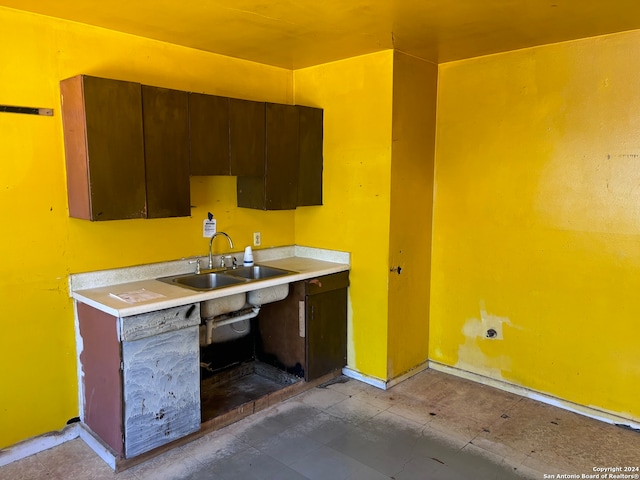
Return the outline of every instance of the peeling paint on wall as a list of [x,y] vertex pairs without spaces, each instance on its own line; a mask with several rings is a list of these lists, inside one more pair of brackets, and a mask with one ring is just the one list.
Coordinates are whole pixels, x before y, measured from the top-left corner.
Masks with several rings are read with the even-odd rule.
[[502,349],[501,343],[505,341],[504,326],[513,327],[511,320],[507,317],[503,317],[488,313],[483,302],[481,302],[479,318],[472,318],[466,321],[462,329],[466,341],[458,347],[458,361],[455,367],[494,378],[503,379],[502,372],[511,370],[511,358],[501,353]]

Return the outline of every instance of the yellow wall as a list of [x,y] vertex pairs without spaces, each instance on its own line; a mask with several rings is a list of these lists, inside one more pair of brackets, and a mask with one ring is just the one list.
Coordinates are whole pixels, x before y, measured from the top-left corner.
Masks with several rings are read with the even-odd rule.
[[[640,308],[640,145],[640,100],[636,79],[640,73],[640,32],[636,31],[441,65],[439,70],[430,349],[430,359],[631,418],[640,420],[640,351],[638,347]],[[500,338],[492,340],[483,337],[488,328],[496,328]]]
[[[2,64],[0,68],[0,104],[54,108],[54,117],[45,117],[0,113],[0,157],[1,161],[0,208],[3,227],[0,243],[3,259],[0,263],[0,289],[3,307],[0,323],[0,448],[32,436],[62,428],[67,420],[78,415],[72,300],[68,298],[67,276],[72,273],[161,261],[206,253],[209,244],[202,236],[202,222],[209,210],[217,216],[219,229],[230,233],[239,251],[250,243],[252,231],[262,231],[263,246],[294,244],[294,212],[263,212],[236,208],[234,177],[193,177],[192,182],[192,218],[135,220],[95,223],[67,218],[65,171],[58,80],[82,73],[192,91],[286,103],[292,102],[292,71],[241,61],[105,30],[0,8]],[[215,243],[217,251],[226,251],[226,242]]]
[[324,108],[324,205],[320,207],[306,207],[296,209],[296,243],[352,252],[352,261],[350,297],[352,305],[349,324],[349,366],[362,373],[381,379],[386,379],[388,297],[387,292],[388,265],[391,151],[393,51],[386,51],[294,71],[295,102]]
[[[429,304],[429,293],[432,223],[434,154],[435,147],[436,95],[438,69],[436,65],[396,51],[394,55],[393,76],[393,108],[390,225],[389,237],[388,284],[389,293],[387,378],[391,379],[426,361],[428,356]],[[400,267],[400,273],[390,270]]]

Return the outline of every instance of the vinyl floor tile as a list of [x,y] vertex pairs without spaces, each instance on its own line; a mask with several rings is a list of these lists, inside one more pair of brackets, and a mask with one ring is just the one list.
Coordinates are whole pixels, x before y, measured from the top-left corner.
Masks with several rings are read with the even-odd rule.
[[383,411],[383,409],[374,405],[361,401],[356,397],[350,397],[326,409],[326,412],[330,414],[356,424],[366,421]]
[[326,444],[334,440],[349,431],[356,427],[353,425],[325,412],[322,412],[316,416],[311,417],[295,425],[291,430],[314,440],[322,444]]
[[320,448],[323,444],[305,435],[301,434],[295,430],[288,430],[273,438],[268,442],[258,447],[262,452],[272,457],[286,465],[290,465],[311,454]]
[[256,449],[251,448],[238,453],[211,465],[206,470],[211,472],[217,477],[223,480],[269,480],[273,479],[286,480],[305,480],[305,477],[281,463],[272,457]]
[[[49,472],[49,468],[38,459],[38,455],[42,455],[43,451],[39,454],[30,456],[24,459],[9,464],[0,468],[0,480],[26,480],[50,478]],[[58,451],[57,447],[52,449],[56,455]]]
[[350,396],[340,392],[329,388],[316,388],[303,393],[299,396],[299,400],[308,405],[324,410],[348,398]]
[[365,469],[366,465],[351,457],[327,446],[322,446],[311,454],[292,464],[291,468],[297,471],[306,478],[312,480],[345,480],[352,476],[357,475]]

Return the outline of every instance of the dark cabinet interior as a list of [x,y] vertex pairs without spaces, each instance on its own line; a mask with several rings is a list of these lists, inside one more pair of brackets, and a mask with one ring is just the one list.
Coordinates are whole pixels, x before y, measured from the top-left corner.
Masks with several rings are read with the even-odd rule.
[[184,216],[190,216],[189,135],[188,96],[186,92],[142,85],[142,100],[147,196],[147,218],[156,218]]
[[[262,305],[258,317],[251,319],[251,326],[244,335],[200,347],[202,421],[207,422],[251,401],[278,391],[301,380],[313,381],[330,374],[336,375],[346,365],[347,343],[347,289],[349,284],[348,271],[307,280],[291,283],[288,296],[282,300]],[[238,331],[245,329],[239,326]]]
[[66,156],[67,188],[69,211],[71,217],[95,221],[146,217],[146,196],[144,147],[141,90],[141,84],[80,75],[61,82],[62,110]]
[[259,334],[256,345],[256,354],[263,362],[300,377],[306,378],[306,369],[307,361],[305,351],[306,310],[300,308],[301,302],[304,306],[306,292],[306,285],[304,281],[290,283],[289,295],[284,299],[275,303],[263,305],[257,320]]
[[266,210],[278,210],[295,209],[297,205],[298,183],[298,126],[299,122],[298,107],[290,105],[267,103],[265,114],[265,134],[263,172],[262,176],[239,176],[237,182],[237,194],[238,206]]
[[229,98],[205,94],[189,93],[189,123],[190,171],[191,175],[231,175],[229,144]]
[[263,361],[295,375],[304,376],[305,380],[310,381],[329,373],[340,369],[346,365],[347,345],[347,289],[349,284],[348,271],[291,284],[289,296],[280,302],[264,305],[258,318],[259,341],[257,355]]

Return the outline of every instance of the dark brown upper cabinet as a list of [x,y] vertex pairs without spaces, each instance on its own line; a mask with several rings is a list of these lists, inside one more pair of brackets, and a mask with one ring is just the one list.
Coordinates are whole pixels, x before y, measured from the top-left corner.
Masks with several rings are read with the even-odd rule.
[[68,204],[70,217],[96,221],[146,217],[146,200],[144,147],[141,102],[141,84],[80,75],[61,82],[62,114],[66,160]]
[[231,175],[242,176],[251,176],[262,177],[265,173],[265,103],[238,99],[229,99],[229,140]]
[[190,175],[231,175],[229,144],[229,98],[205,94],[189,93],[189,125],[190,137],[189,141],[190,153]]
[[298,178],[297,206],[307,206],[322,205],[322,198],[323,186],[322,182],[323,170],[323,110],[318,108],[298,106],[299,114],[299,155]]
[[142,101],[147,197],[148,210],[147,218],[190,216],[189,144],[188,92],[142,85]]
[[276,210],[295,209],[297,204],[298,184],[298,142],[299,120],[298,107],[290,105],[267,103],[265,114],[265,158],[263,164],[264,173],[261,177],[239,176],[237,180],[237,190],[238,206],[243,207],[266,210]]
[[190,175],[237,175],[237,206],[265,210],[294,209],[298,206],[322,205],[323,145],[323,110],[316,108],[243,100],[142,85],[135,83],[80,75],[61,82],[62,108],[67,168],[69,211],[71,217],[93,220],[190,216]]

